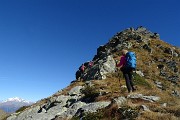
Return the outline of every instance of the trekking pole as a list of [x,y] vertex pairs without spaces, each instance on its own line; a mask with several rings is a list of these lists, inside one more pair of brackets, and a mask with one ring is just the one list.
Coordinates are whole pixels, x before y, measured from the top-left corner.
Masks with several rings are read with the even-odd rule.
[[[119,85],[120,89],[120,94],[121,92],[121,88],[120,75],[120,69],[117,68],[118,76]],[[117,60],[116,62],[116,67],[117,65]]]
[[121,78],[120,73],[120,69],[118,69],[118,77],[120,90],[121,93],[121,79],[120,76]]

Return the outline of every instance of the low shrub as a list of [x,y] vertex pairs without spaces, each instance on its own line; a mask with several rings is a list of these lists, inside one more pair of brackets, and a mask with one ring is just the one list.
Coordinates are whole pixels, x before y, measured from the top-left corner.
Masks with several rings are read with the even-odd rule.
[[95,101],[95,99],[98,95],[99,97],[99,90],[96,90],[98,89],[94,86],[86,86],[85,88],[81,90],[81,93],[85,94],[84,95],[83,100],[85,100],[87,102],[91,102]]
[[118,111],[120,115],[120,119],[124,119],[135,120],[136,117],[137,119],[139,112],[140,108],[139,107],[133,108],[129,106],[126,106],[119,108]]
[[25,109],[29,107],[30,106],[24,106],[22,107],[17,110],[16,109],[16,113],[24,111]]
[[137,85],[143,86],[147,88],[152,88],[152,86],[146,81],[144,77],[142,77],[139,75],[135,73],[133,73],[134,84]]

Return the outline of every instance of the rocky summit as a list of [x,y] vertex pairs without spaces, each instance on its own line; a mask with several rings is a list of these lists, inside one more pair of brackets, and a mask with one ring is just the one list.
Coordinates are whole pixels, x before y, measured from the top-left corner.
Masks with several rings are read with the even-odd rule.
[[[99,46],[97,49],[97,53],[92,60],[83,63],[84,67],[84,71],[77,70],[76,75],[77,80],[72,81],[70,85],[47,98],[41,100],[30,106],[25,108],[21,108],[16,112],[7,117],[7,120],[101,120],[112,120],[110,119],[119,120],[157,120],[179,120],[180,118],[180,67],[180,48],[171,45],[160,39],[160,35],[157,33],[153,33],[146,28],[141,26],[136,29],[132,28],[129,28],[120,32],[115,35],[104,45]],[[127,91],[126,84],[121,71],[116,68],[116,63],[120,60],[121,50],[125,48],[129,50],[135,52],[137,60],[137,68],[133,75],[133,80],[135,84],[136,91],[129,94]]]

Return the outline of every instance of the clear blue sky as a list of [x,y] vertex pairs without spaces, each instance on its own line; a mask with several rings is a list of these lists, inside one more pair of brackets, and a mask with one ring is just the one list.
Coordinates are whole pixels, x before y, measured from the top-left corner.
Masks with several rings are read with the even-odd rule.
[[161,39],[174,45],[180,46],[180,1],[178,0],[1,0],[0,3],[0,101],[8,98],[17,96],[28,100],[35,101],[49,96],[68,85],[71,81],[75,79],[75,73],[81,63],[92,59],[96,52],[96,50],[99,45],[107,43],[112,36],[118,32],[130,27],[146,26],[150,30],[158,33],[161,35]]

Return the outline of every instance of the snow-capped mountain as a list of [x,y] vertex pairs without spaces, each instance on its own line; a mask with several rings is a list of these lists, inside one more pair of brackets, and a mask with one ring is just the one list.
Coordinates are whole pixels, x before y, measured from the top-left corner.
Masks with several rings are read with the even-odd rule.
[[18,97],[13,97],[15,98],[9,98],[6,100],[1,102],[1,103],[12,102],[18,102],[31,103],[31,102]]
[[9,98],[6,100],[0,102],[0,109],[4,110],[6,112],[10,113],[14,112],[19,109],[19,108],[24,106],[28,106],[34,103],[20,98],[19,97],[15,97],[13,98]]

